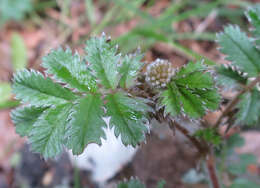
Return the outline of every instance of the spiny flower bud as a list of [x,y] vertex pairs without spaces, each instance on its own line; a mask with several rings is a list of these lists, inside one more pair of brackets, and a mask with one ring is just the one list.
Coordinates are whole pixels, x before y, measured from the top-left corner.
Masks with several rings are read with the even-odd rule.
[[173,68],[171,63],[169,61],[160,59],[156,59],[156,60],[147,66],[147,69],[145,74],[146,76],[146,82],[150,84],[152,86],[156,88],[162,88],[166,87],[166,84],[170,81],[171,77],[175,74],[175,72]]

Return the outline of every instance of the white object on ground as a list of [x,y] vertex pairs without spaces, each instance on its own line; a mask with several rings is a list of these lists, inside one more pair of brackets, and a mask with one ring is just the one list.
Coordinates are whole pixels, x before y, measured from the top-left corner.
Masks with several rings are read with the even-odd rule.
[[[70,150],[69,154],[71,161],[74,165],[80,169],[83,169],[91,171],[93,180],[94,181],[100,184],[104,184],[108,180],[111,178],[124,167],[124,165],[130,162],[134,156],[138,148],[134,148],[131,146],[126,147],[122,144],[120,136],[117,139],[114,134],[114,128],[111,129],[107,128],[104,131],[106,135],[106,140],[102,139],[102,145],[100,146],[96,144],[89,144],[81,155],[77,156],[73,156],[72,152]],[[107,123],[108,123],[108,119],[105,119]]]

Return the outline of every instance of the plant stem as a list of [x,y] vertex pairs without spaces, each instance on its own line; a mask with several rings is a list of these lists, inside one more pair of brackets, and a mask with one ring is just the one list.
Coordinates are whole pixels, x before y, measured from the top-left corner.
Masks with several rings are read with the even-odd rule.
[[225,110],[224,110],[214,126],[212,127],[217,128],[219,126],[222,120],[233,108],[239,101],[240,100],[240,96],[248,91],[252,90],[257,83],[260,82],[260,74],[257,78],[248,85],[242,89],[228,105]]
[[204,153],[208,150],[204,147],[203,147],[201,143],[194,137],[189,134],[189,131],[182,126],[178,123],[175,121],[171,121],[170,125],[171,124],[169,127],[174,131],[174,127],[175,128],[179,131],[190,140],[200,153]]
[[174,127],[190,140],[197,149],[201,156],[202,155],[208,154],[206,157],[206,164],[209,175],[210,180],[212,184],[213,188],[220,188],[220,186],[216,172],[215,158],[212,149],[209,148],[208,145],[204,144],[196,139],[196,138],[190,135],[188,130],[175,121],[172,120],[169,127],[174,131]]
[[213,152],[209,152],[211,153],[206,157],[206,164],[209,175],[210,180],[213,188],[220,188],[220,186],[216,172],[215,159]]

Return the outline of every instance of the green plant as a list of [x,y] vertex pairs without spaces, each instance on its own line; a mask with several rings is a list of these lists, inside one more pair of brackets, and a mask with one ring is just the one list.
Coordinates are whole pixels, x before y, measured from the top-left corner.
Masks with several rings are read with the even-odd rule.
[[4,23],[9,20],[20,20],[24,18],[26,13],[32,10],[32,5],[31,0],[1,0],[0,3],[0,25]]
[[[141,183],[138,179],[131,178],[129,181],[120,182],[117,186],[117,188],[145,188],[145,185]],[[161,180],[163,181],[160,181],[158,182],[156,187],[159,188],[164,188],[165,182],[166,181]]]
[[[124,55],[119,54],[117,46],[103,35],[97,38],[92,38],[86,42],[85,53],[81,56],[68,49],[64,50],[60,48],[52,51],[43,58],[43,66],[46,70],[46,78],[42,73],[32,70],[24,70],[17,73],[13,80],[13,91],[18,99],[22,101],[25,105],[13,111],[11,115],[16,127],[17,133],[28,137],[33,151],[41,153],[46,159],[60,154],[64,147],[72,150],[73,154],[80,155],[89,143],[101,144],[101,140],[104,136],[103,127],[107,126],[102,117],[110,117],[109,128],[114,127],[114,133],[118,138],[119,134],[124,145],[136,146],[145,140],[145,135],[149,129],[148,123],[153,117],[160,122],[167,122],[171,129],[176,129],[182,133],[192,142],[199,152],[200,156],[205,162],[211,183],[214,188],[220,187],[219,179],[216,170],[214,149],[218,148],[224,139],[219,133],[219,128],[226,116],[227,118],[228,129],[236,124],[256,125],[260,116],[260,93],[257,87],[260,80],[260,65],[259,60],[260,54],[257,44],[236,26],[227,26],[224,31],[217,36],[222,52],[227,55],[227,60],[231,61],[232,67],[217,66],[219,83],[229,86],[231,82],[236,85],[237,94],[229,103],[215,124],[211,125],[201,119],[208,111],[213,111],[218,109],[221,97],[214,81],[212,73],[214,67],[210,67],[201,61],[195,63],[191,62],[184,66],[174,70],[168,62],[161,60],[156,60],[146,67],[141,61],[142,56],[138,51],[134,54]],[[254,27],[253,36],[258,40],[260,23],[259,9],[250,9],[247,14]],[[182,119],[186,116],[192,121],[196,120],[199,128],[195,133],[191,133],[186,127],[182,125]]]
[[[11,51],[11,56],[13,72],[16,72],[23,69],[27,66],[28,62],[27,57],[27,51],[23,38],[17,33],[13,33],[11,37],[11,43],[10,41]],[[13,100],[12,97],[11,86],[11,82],[6,82],[0,81],[0,96],[2,96],[0,102],[0,110],[17,106],[18,104],[19,106],[19,101]]]

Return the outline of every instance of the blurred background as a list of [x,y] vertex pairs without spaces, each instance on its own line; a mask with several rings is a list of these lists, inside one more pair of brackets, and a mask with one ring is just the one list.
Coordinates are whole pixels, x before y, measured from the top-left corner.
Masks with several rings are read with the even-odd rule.
[[[247,8],[256,4],[259,0],[0,0],[0,188],[11,187],[85,187],[94,188],[103,183],[103,187],[115,187],[115,183],[131,176],[138,177],[150,188],[156,187],[157,182],[162,180],[166,181],[166,188],[207,187],[205,174],[196,172],[196,150],[178,132],[174,137],[166,126],[158,126],[155,122],[151,134],[147,135],[147,143],[140,146],[138,150],[131,152],[131,157],[124,162],[120,166],[105,182],[98,183],[93,180],[92,176],[94,169],[79,169],[73,165],[67,153],[55,160],[44,161],[39,155],[30,152],[26,143],[26,139],[20,138],[16,133],[9,115],[11,109],[19,105],[19,101],[15,100],[11,92],[12,74],[24,68],[31,68],[44,71],[40,66],[42,57],[48,53],[53,48],[70,46],[74,50],[82,54],[84,50],[84,43],[91,36],[97,36],[104,32],[112,38],[112,42],[119,44],[119,49],[124,53],[134,52],[139,46],[145,55],[143,61],[149,62],[159,58],[167,59],[173,63],[174,67],[179,67],[189,61],[204,59],[207,64],[220,64],[227,63],[214,42],[216,33],[221,31],[226,24],[236,24],[246,31],[250,29],[244,13]],[[219,152],[219,159],[220,175],[225,185],[237,187],[254,187],[259,179],[260,171],[260,131],[254,127],[246,130],[234,130],[224,147],[224,152]],[[206,118],[213,123],[218,116],[219,111],[209,114]],[[233,94],[232,91],[222,92],[227,102]],[[104,171],[111,171],[111,169],[104,169]]]

